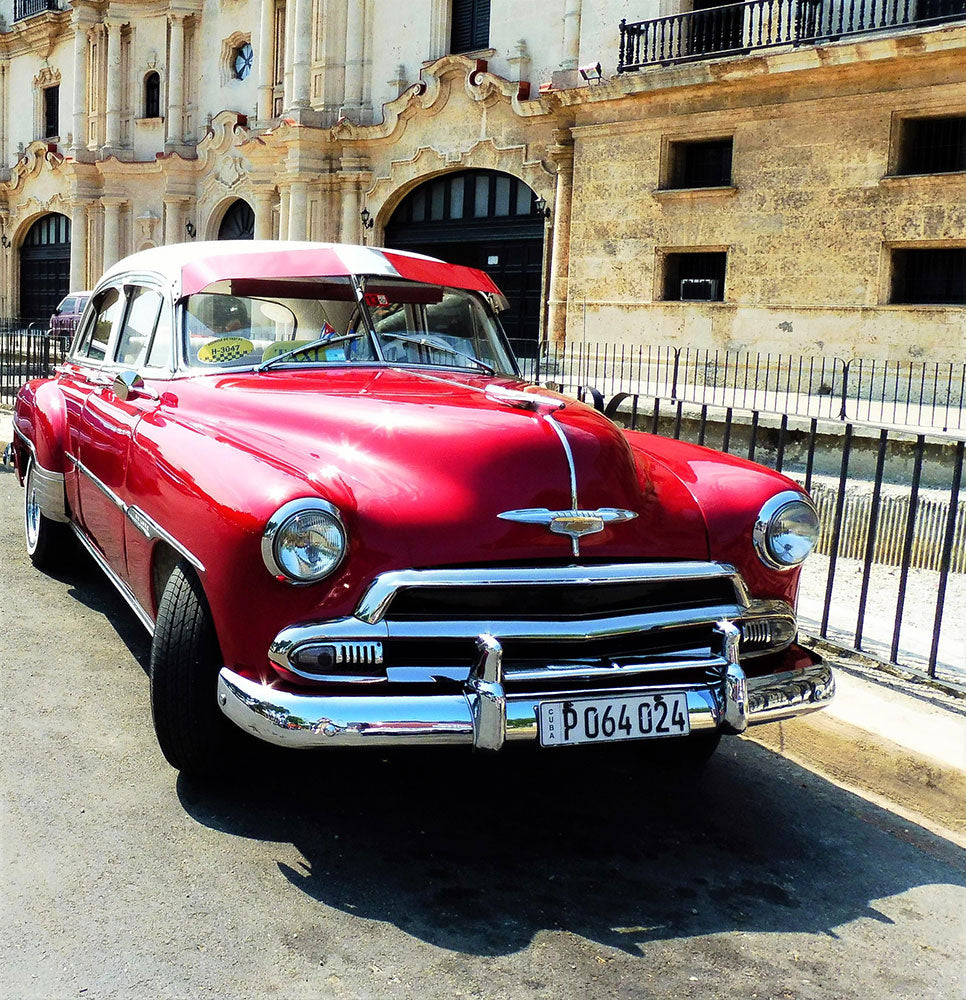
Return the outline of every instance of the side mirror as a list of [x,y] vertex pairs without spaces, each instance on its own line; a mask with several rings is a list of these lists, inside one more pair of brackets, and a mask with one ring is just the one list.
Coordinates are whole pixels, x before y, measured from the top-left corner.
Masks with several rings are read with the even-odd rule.
[[143,378],[134,371],[126,370],[118,374],[115,378],[113,384],[113,390],[115,394],[120,400],[125,401],[131,397],[136,395],[138,391],[143,389],[144,383]]

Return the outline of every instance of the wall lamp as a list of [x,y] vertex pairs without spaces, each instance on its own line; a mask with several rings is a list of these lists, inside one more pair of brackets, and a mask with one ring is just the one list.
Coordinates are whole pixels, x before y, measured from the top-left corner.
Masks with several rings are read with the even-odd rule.
[[579,67],[579,72],[584,81],[591,83],[599,83],[602,79],[602,68],[600,62]]
[[185,230],[189,238],[194,238],[196,234],[196,228],[190,220],[185,223]]
[[551,211],[545,199],[541,197],[538,197],[535,203],[536,213],[549,221],[551,215]]
[[366,206],[362,208],[360,214],[363,230],[369,230],[373,228],[374,224],[374,219]]
[[0,234],[0,245],[5,249],[9,249],[11,245],[11,242],[5,233]]

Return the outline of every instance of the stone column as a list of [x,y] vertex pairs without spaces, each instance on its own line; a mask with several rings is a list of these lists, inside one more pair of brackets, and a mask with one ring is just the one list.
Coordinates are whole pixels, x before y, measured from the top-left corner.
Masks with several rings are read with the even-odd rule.
[[290,201],[290,189],[288,185],[281,189],[280,196],[279,237],[280,241],[289,239]]
[[293,53],[291,108],[310,108],[311,69],[312,17],[313,0],[289,0],[294,8],[295,30]]
[[560,67],[565,70],[574,70],[578,69],[579,55],[580,29],[581,15],[581,0],[567,0],[563,24],[563,56]]
[[364,4],[361,0],[349,0],[347,7],[345,89],[342,114],[359,121],[363,103],[363,72],[365,15]]
[[166,148],[183,145],[184,133],[184,28],[185,15],[174,13],[169,15],[170,32],[168,69],[168,103],[166,129]]
[[303,180],[295,180],[290,187],[288,214],[289,220],[287,238],[291,240],[303,240],[307,239],[308,221],[308,182]]
[[184,206],[186,199],[183,195],[169,195],[163,197],[163,244],[168,244],[184,242],[186,238],[184,227]]
[[262,0],[260,16],[257,57],[258,61],[258,94],[257,117],[259,123],[268,121],[273,115],[273,101],[274,81],[273,64],[275,17],[275,0]]
[[88,220],[87,201],[77,200],[71,203],[71,235],[69,291],[79,291],[87,288],[87,251]]
[[104,213],[103,234],[103,256],[102,267],[105,271],[120,259],[120,222],[121,208],[125,203],[124,199],[116,198],[101,198]]
[[82,151],[86,151],[88,143],[87,72],[88,68],[88,47],[87,24],[79,20],[79,13],[75,10],[72,21],[74,33],[73,44],[73,142],[71,154],[75,160]]
[[111,20],[105,22],[107,37],[107,78],[105,146],[107,150],[116,150],[120,144],[120,117],[122,98],[121,59],[121,23]]
[[267,240],[272,239],[272,212],[274,196],[272,190],[257,190],[253,193],[255,221],[254,228],[254,239],[259,240]]
[[354,172],[340,172],[342,204],[340,239],[343,243],[357,244],[361,242],[359,175]]
[[293,68],[295,45],[295,0],[287,0],[285,14],[284,66],[283,83],[283,109],[290,109],[293,99]]
[[574,162],[573,138],[569,129],[558,129],[553,132],[554,144],[548,148],[549,157],[557,166],[554,204],[549,291],[548,339],[554,344],[563,344],[566,335],[571,211]]

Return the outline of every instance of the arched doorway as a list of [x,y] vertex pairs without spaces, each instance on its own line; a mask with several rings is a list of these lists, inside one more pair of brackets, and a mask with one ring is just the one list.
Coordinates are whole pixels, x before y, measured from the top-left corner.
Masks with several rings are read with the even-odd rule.
[[20,273],[20,316],[25,319],[48,320],[56,307],[69,291],[79,291],[83,289],[69,289],[71,222],[64,214],[52,213],[37,219],[27,232],[19,251]]
[[229,207],[223,217],[219,226],[217,240],[249,240],[254,239],[254,230],[255,220],[254,211],[248,203],[241,199],[237,199]]
[[455,263],[472,266],[487,271],[507,297],[511,308],[500,317],[518,355],[531,357],[537,346],[540,316],[544,231],[544,218],[536,210],[536,195],[528,185],[512,175],[488,170],[454,172],[423,183],[404,198],[385,227],[385,246],[425,253]]

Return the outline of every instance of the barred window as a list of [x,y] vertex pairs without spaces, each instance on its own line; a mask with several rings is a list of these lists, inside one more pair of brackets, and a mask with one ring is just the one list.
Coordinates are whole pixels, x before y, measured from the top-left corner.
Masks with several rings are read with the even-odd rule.
[[897,249],[892,251],[892,292],[890,302],[901,304],[966,305],[966,248],[910,249]]
[[901,146],[898,166],[900,174],[919,174],[966,171],[966,116],[905,119],[902,123],[900,141]]

